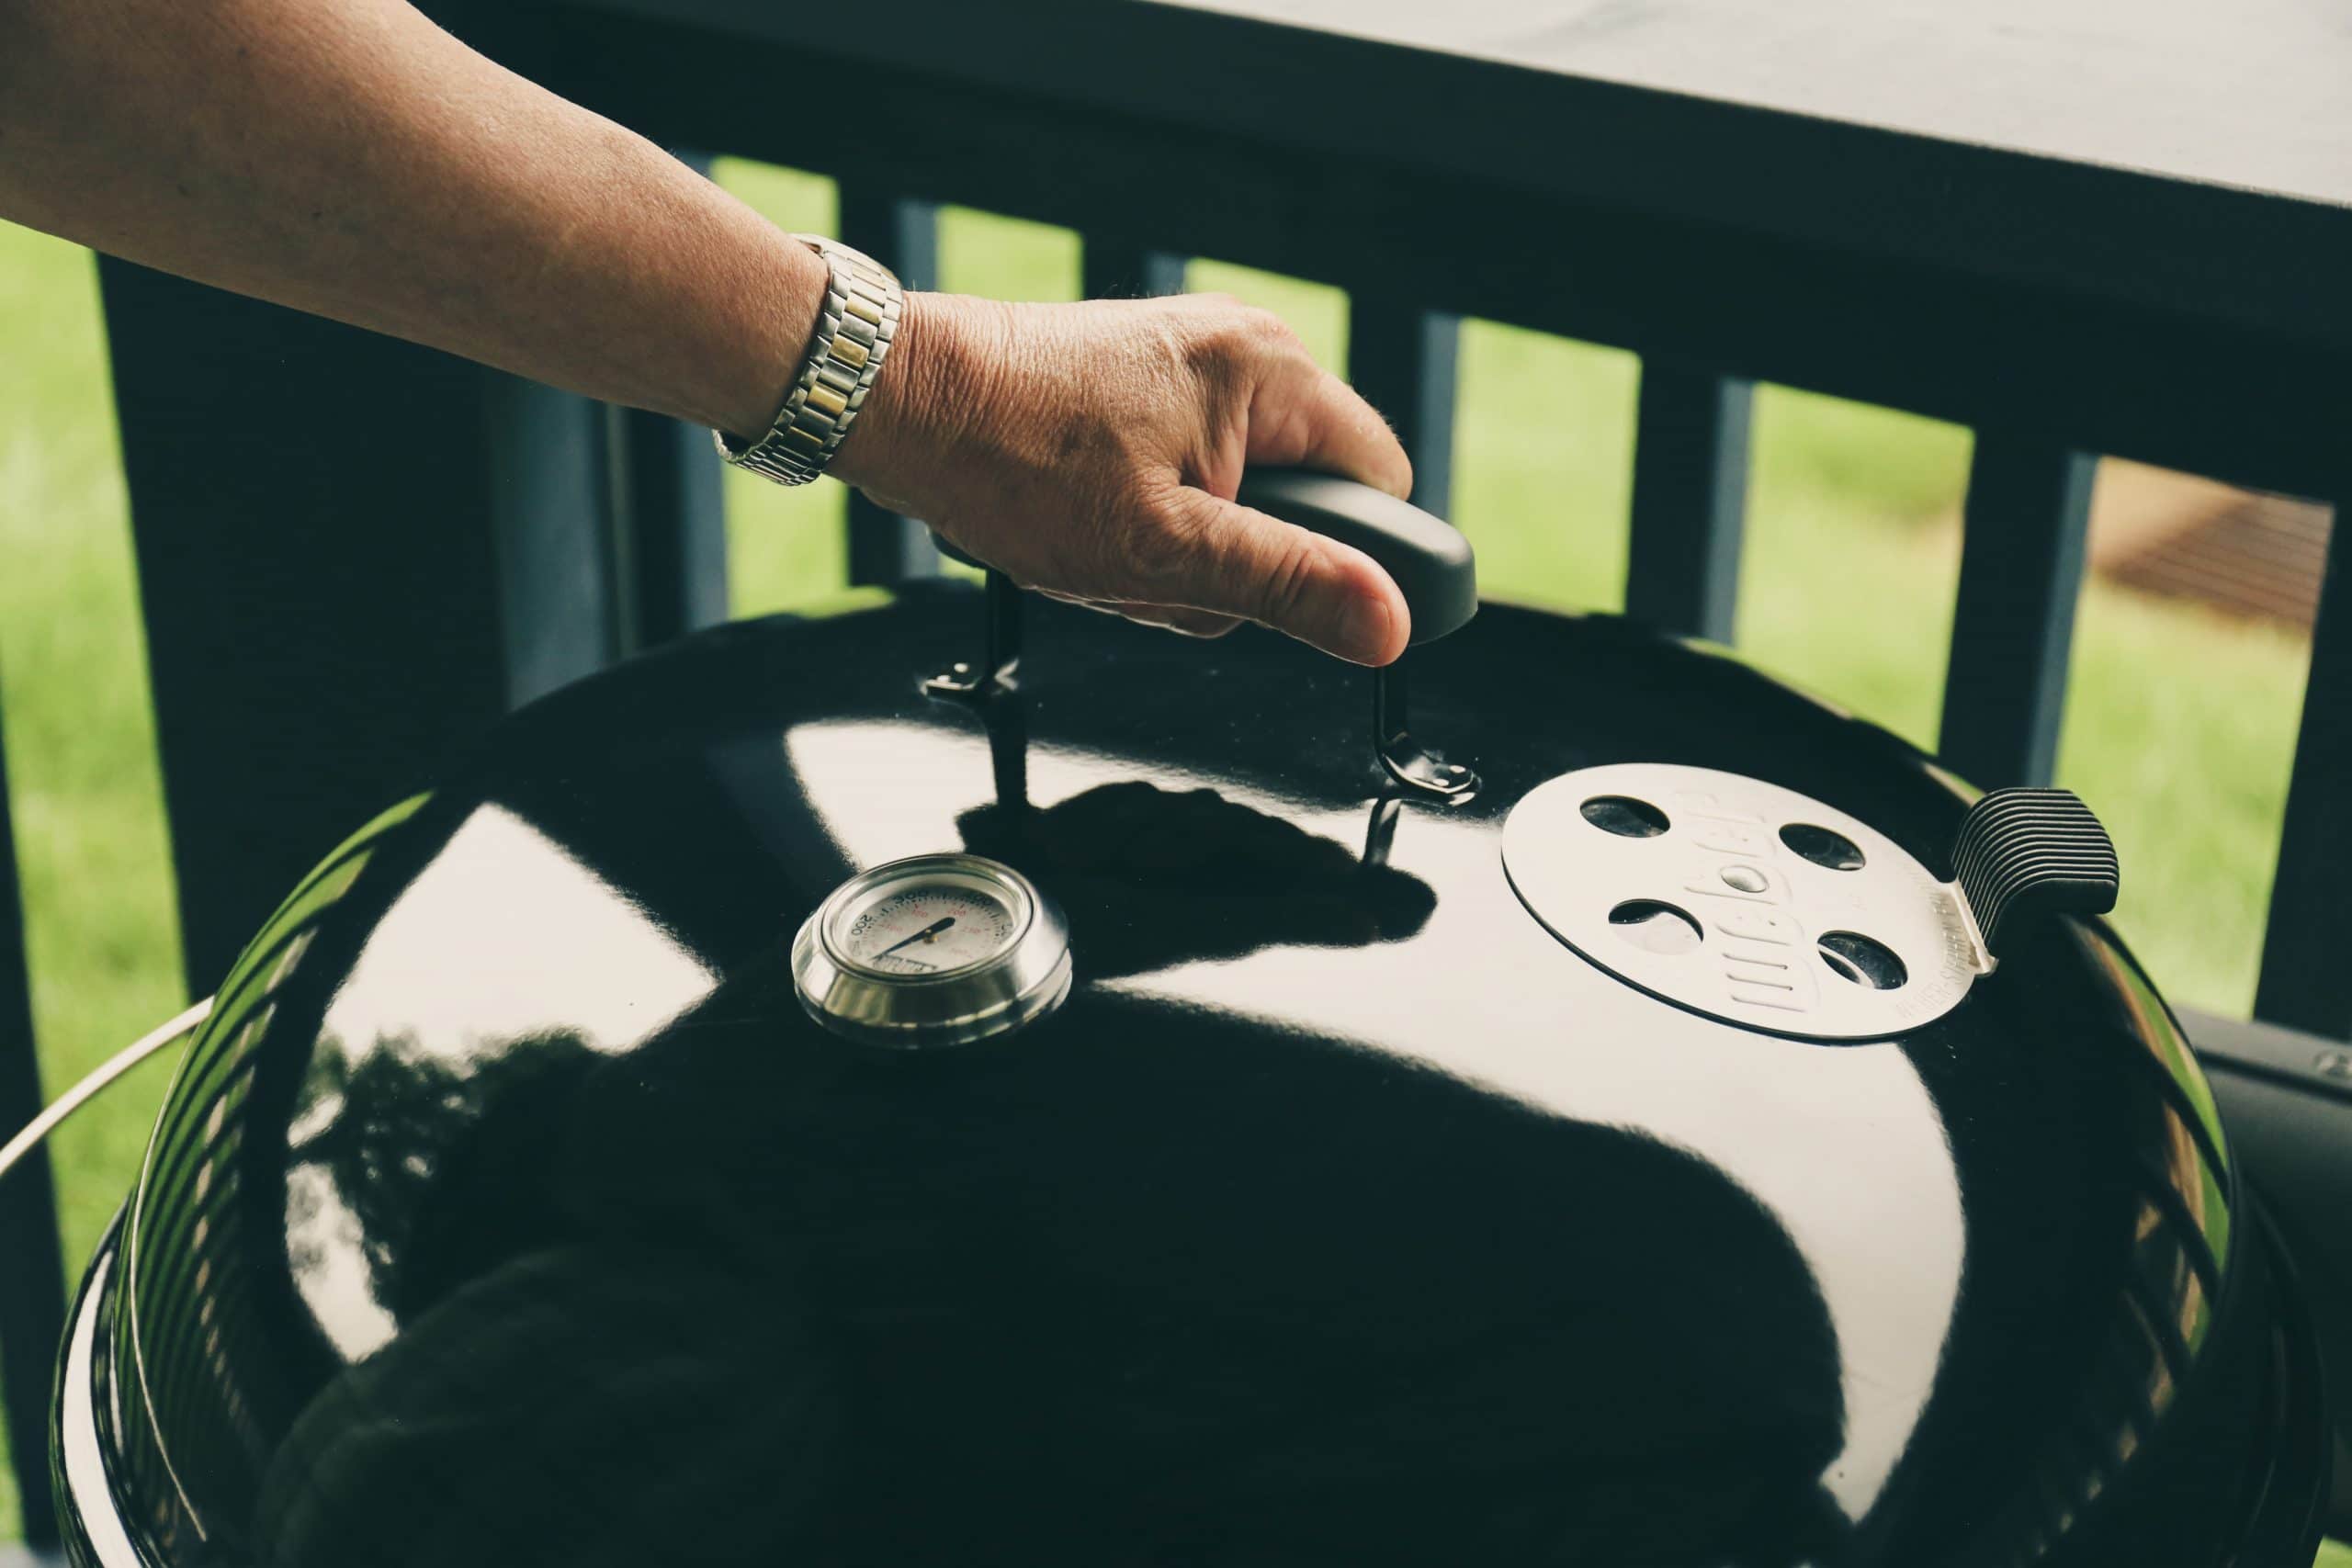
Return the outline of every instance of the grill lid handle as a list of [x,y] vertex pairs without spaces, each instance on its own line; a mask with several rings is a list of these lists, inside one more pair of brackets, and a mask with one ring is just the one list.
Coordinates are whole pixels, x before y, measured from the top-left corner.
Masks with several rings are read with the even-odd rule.
[[[1467,623],[1477,611],[1477,589],[1474,551],[1463,533],[1421,508],[1359,482],[1304,468],[1260,468],[1246,472],[1236,499],[1242,504],[1357,548],[1372,558],[1396,582],[1406,599],[1412,623],[1410,644],[1418,646],[1447,636]],[[964,551],[933,535],[940,552],[969,567],[985,567]]]
[[[1476,615],[1477,603],[1475,555],[1465,536],[1443,521],[1405,501],[1359,482],[1299,468],[1265,468],[1246,472],[1236,497],[1240,503],[1355,547],[1373,558],[1397,583],[1411,617],[1410,645],[1419,647],[1457,631]],[[1408,730],[1405,659],[1374,671],[1374,752],[1385,772],[1399,787],[1415,794],[1446,799],[1464,798],[1477,787],[1478,778],[1467,766],[1447,761],[1420,746]]]
[[1977,922],[1986,950],[1997,958],[2040,920],[2057,914],[2103,914],[2112,910],[2119,893],[2119,867],[2114,847],[2103,827],[2078,796],[2063,788],[2017,788],[1997,789],[1977,800],[1964,818],[1951,854],[1957,880]]
[[[1430,513],[1367,485],[1304,468],[1261,468],[1246,472],[1236,497],[1240,503],[1355,547],[1369,556],[1398,584],[1411,616],[1410,646],[1420,646],[1452,634],[1474,617],[1477,607],[1475,555],[1462,533]],[[1449,801],[1466,798],[1480,784],[1475,771],[1423,749],[1408,729],[1405,660],[1373,671],[1373,751],[1380,766],[1400,790]],[[1000,571],[987,571],[987,640],[979,662],[961,661],[921,682],[927,695],[984,703],[1017,688],[1023,634],[1020,591]],[[942,553],[971,565],[980,565],[943,539]]]
[[1462,532],[1411,503],[1356,481],[1300,468],[1261,468],[1246,472],[1237,498],[1240,503],[1361,550],[1383,568],[1403,592],[1412,621],[1410,642],[1416,646],[1439,639],[1463,627],[1477,612],[1476,556]]

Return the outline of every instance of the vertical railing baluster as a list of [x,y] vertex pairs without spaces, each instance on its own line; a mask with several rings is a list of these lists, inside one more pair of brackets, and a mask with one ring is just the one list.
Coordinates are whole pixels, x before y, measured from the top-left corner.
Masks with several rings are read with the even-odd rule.
[[491,522],[508,701],[517,706],[604,667],[624,652],[619,596],[625,592],[610,530],[616,522],[605,405],[534,382],[493,374],[481,377]]
[[99,265],[177,897],[186,974],[192,987],[209,991],[287,891],[358,822],[429,782],[444,758],[504,710],[515,682],[506,659],[497,536],[517,502],[507,488],[528,465],[493,459],[483,399],[510,380],[423,348],[227,295],[107,258]]
[[1414,465],[1413,502],[1441,517],[1451,514],[1458,361],[1459,317],[1421,309],[1407,300],[1359,290],[1351,296],[1348,367],[1351,384],[1388,420]]
[[1185,290],[1186,258],[1181,254],[1138,246],[1114,239],[1089,236],[1083,241],[1082,293],[1086,299],[1145,298],[1179,294]]
[[1728,643],[1734,638],[1749,452],[1751,383],[1708,369],[1652,356],[1645,359],[1640,378],[1625,606],[1627,615],[1673,633]]
[[[44,1549],[57,1544],[57,1528],[48,1483],[47,1409],[56,1352],[62,1333],[65,1287],[52,1173],[46,1147],[36,1147],[10,1174],[0,1178],[0,1397],[19,1495],[24,1537],[28,1545]],[[29,1122],[42,1108],[42,1093],[37,1061],[20,894],[8,797],[5,741],[0,741],[0,1142]]]
[[[893,269],[908,290],[933,289],[939,284],[936,204],[843,189],[840,197],[841,240]],[[849,579],[853,585],[890,584],[939,572],[940,558],[927,529],[919,522],[891,513],[853,489],[847,510]]]
[[721,468],[707,430],[642,411],[611,408],[607,426],[616,592],[625,653],[658,645],[726,618],[728,612],[728,559]]
[[1938,750],[1962,777],[1986,788],[2048,784],[2054,771],[2097,458],[2056,446],[1980,431],[1975,441],[1965,502],[1962,555]]
[[[722,470],[708,430],[639,410],[607,407],[605,436],[612,597],[621,655],[661,644],[726,618],[729,606]],[[714,175],[715,160],[706,153],[676,150],[675,156],[707,178]]]
[[2312,647],[2311,661],[2271,900],[2255,1010],[2257,1018],[2340,1040],[2352,1038],[2352,908],[2344,892],[2352,872],[2352,481],[2338,489]]

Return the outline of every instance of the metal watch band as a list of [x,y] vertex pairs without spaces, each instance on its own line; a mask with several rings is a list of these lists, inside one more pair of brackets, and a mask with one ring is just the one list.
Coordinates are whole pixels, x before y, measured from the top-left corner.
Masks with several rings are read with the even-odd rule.
[[808,355],[768,432],[755,442],[740,445],[721,431],[712,433],[724,460],[788,486],[806,483],[821,474],[855,419],[888,353],[900,312],[903,290],[894,274],[861,253],[820,235],[795,234],[826,261],[831,275]]

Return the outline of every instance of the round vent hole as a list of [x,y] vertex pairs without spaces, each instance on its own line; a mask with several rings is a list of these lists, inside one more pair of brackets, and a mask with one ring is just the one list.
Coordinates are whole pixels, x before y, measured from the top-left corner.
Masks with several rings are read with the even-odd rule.
[[1686,953],[1700,948],[1703,940],[1701,926],[1692,916],[1673,905],[1653,900],[1629,900],[1613,907],[1608,919],[1619,936],[1628,943],[1650,952],[1670,955]]
[[1785,846],[1801,858],[1817,865],[1838,871],[1855,871],[1863,868],[1865,859],[1860,848],[1845,836],[1828,829],[1804,823],[1792,823],[1781,828],[1779,836]]
[[1901,987],[1907,981],[1907,970],[1898,956],[1882,943],[1867,936],[1847,931],[1829,931],[1821,937],[1818,949],[1828,966],[1844,980],[1875,990],[1891,990]]
[[1580,813],[1590,823],[1611,834],[1632,838],[1645,838],[1662,835],[1669,829],[1669,820],[1663,811],[1645,801],[1628,796],[1602,795],[1585,800]]

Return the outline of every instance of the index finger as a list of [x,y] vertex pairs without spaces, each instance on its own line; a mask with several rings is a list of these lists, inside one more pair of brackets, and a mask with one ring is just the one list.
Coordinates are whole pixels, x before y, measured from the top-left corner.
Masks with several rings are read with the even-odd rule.
[[1252,465],[1307,467],[1358,480],[1402,499],[1409,498],[1413,479],[1411,460],[1387,423],[1352,387],[1317,365],[1303,352],[1260,383],[1252,398],[1248,426],[1247,461]]

